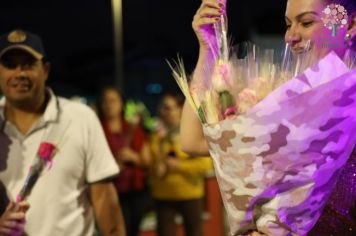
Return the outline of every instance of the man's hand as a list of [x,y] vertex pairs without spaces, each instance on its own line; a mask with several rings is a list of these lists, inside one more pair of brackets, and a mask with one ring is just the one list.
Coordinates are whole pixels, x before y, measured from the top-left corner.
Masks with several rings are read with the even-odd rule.
[[176,172],[178,168],[180,160],[177,158],[169,158],[166,160],[166,164],[169,172]]
[[26,202],[20,202],[18,206],[18,210],[16,211],[15,212],[16,207],[16,203],[10,202],[5,211],[0,218],[0,235],[3,236],[8,235],[15,236],[19,236],[23,234],[24,233],[25,221],[25,214],[29,207],[29,204]]
[[156,164],[155,165],[153,168],[153,175],[158,178],[163,178],[167,173],[167,167],[165,163],[164,162],[160,162]]
[[130,148],[128,147],[123,147],[118,154],[120,159],[123,163],[128,162],[132,162],[136,164],[138,164],[140,161],[139,154]]

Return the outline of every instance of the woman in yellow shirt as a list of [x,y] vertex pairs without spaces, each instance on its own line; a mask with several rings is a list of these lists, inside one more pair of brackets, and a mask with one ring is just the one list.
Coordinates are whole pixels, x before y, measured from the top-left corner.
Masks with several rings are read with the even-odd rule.
[[154,158],[154,162],[152,170],[152,179],[151,192],[156,204],[157,216],[158,223],[157,228],[158,236],[174,236],[176,231],[175,223],[174,219],[176,214],[181,214],[184,224],[185,234],[191,236],[203,236],[201,215],[203,211],[204,181],[204,177],[207,172],[212,171],[212,162],[210,157],[192,157],[182,152],[180,148],[179,135],[179,129],[181,113],[184,100],[180,95],[172,94],[165,94],[162,99],[159,109],[159,113],[162,123],[162,127],[152,134],[151,141],[151,147]]

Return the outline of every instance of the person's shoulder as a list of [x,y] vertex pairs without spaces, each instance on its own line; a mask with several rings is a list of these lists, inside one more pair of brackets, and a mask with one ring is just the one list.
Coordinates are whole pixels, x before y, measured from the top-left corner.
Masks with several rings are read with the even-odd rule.
[[72,101],[66,98],[62,97],[57,97],[59,105],[59,109],[60,108],[62,112],[69,113],[76,116],[83,115],[90,116],[95,115],[95,113],[92,108],[91,108],[87,105],[76,101]]

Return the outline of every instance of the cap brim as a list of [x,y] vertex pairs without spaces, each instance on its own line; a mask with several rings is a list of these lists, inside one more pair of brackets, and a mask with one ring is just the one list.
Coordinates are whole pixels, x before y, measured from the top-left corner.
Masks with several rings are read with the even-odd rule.
[[32,48],[26,45],[20,44],[15,44],[17,45],[12,45],[2,50],[0,54],[0,58],[7,52],[14,49],[18,49],[23,50],[27,52],[32,55],[35,59],[39,60],[43,59],[44,56],[43,55]]

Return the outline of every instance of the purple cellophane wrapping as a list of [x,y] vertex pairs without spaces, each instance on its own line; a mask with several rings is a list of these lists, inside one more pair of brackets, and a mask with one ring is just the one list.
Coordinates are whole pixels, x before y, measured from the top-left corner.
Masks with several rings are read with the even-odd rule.
[[267,235],[306,235],[317,221],[337,179],[338,174],[344,165],[352,151],[356,140],[356,70],[350,71],[334,53],[330,53],[317,64],[308,69],[301,75],[287,82],[274,91],[245,114],[229,118],[215,124],[204,125],[204,131],[213,160],[232,235],[244,235],[250,230],[257,230]]

